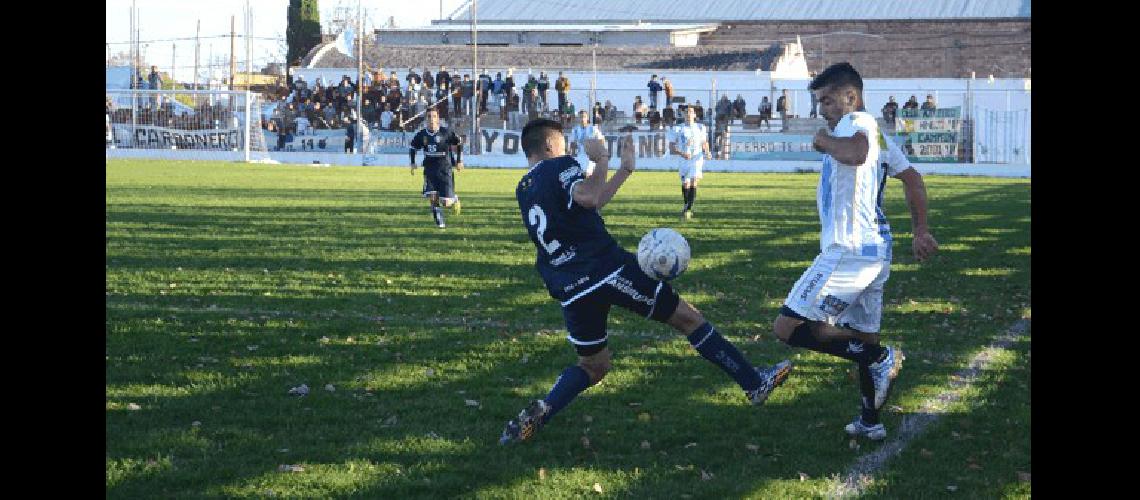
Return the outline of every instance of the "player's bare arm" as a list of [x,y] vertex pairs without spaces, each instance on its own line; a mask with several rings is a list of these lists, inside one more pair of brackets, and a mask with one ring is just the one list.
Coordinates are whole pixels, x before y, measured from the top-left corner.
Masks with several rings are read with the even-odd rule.
[[687,160],[691,159],[691,155],[687,153],[680,150],[677,146],[677,142],[670,142],[669,146],[671,153],[676,154]]
[[632,134],[628,134],[622,139],[621,148],[621,164],[619,170],[603,185],[599,195],[597,209],[605,206],[613,197],[621,186],[633,172],[636,168],[635,151]]
[[863,164],[869,151],[869,139],[863,131],[859,131],[850,137],[834,137],[825,129],[820,129],[816,134],[813,140],[813,146],[817,151],[828,154],[844,165],[857,166]]
[[912,167],[901,172],[894,177],[903,182],[905,195],[911,214],[913,238],[913,249],[915,257],[919,262],[923,261],[936,253],[938,249],[938,243],[929,231],[927,220],[927,196],[925,184],[922,175]]
[[573,191],[574,201],[585,208],[597,208],[601,189],[607,179],[609,156],[605,140],[597,138],[589,138],[584,141],[583,146],[589,159],[595,163],[595,169],[592,175],[577,184]]

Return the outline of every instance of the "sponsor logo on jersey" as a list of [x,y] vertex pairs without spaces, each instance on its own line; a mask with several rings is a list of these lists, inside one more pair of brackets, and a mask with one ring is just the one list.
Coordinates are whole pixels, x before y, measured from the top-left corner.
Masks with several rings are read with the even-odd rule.
[[569,185],[570,182],[583,173],[579,165],[575,164],[563,171],[559,175],[559,180],[564,188]]
[[582,276],[575,282],[568,285],[563,288],[564,292],[569,292],[575,288],[589,281],[591,279],[587,276]]
[[644,295],[639,292],[633,287],[632,283],[629,279],[619,275],[614,277],[610,282],[611,285],[634,300],[644,303],[651,306],[655,304],[655,299]]
[[800,295],[800,300],[807,300],[808,294],[814,290],[823,276],[823,272],[818,272],[808,283]]
[[570,247],[570,248],[557,257],[550,260],[550,265],[556,267],[561,265],[573,259],[576,255],[576,251],[574,247]]
[[828,295],[823,298],[820,307],[820,309],[829,315],[836,316],[841,314],[848,306],[850,304],[832,295]]

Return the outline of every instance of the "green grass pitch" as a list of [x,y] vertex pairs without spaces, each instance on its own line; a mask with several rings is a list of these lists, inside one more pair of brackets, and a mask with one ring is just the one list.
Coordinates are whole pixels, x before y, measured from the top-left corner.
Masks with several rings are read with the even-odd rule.
[[[797,370],[762,408],[750,407],[734,383],[669,328],[615,308],[609,320],[615,368],[603,382],[583,394],[526,444],[501,448],[496,442],[504,423],[532,399],[543,396],[564,366],[574,362],[558,305],[545,294],[513,193],[522,170],[469,169],[456,176],[464,211],[438,230],[419,191],[423,178],[404,167],[316,167],[109,159],[106,166],[106,493],[109,498],[285,497],[360,498],[812,498],[825,496],[859,456],[881,445],[848,439],[841,428],[858,412],[858,392],[848,362],[782,345],[769,331],[784,295],[818,252],[817,174],[707,174],[699,189],[693,221],[678,221],[682,195],[674,172],[636,172],[602,213],[612,235],[630,251],[649,228],[675,227],[689,240],[693,256],[689,269],[673,285],[754,362],[768,364],[790,356]],[[953,375],[999,333],[1030,313],[1030,181],[929,175],[930,226],[942,249],[930,263],[915,263],[901,182],[889,180],[884,204],[895,234],[894,262],[884,298],[883,339],[908,353],[883,419],[892,438],[903,418],[952,385]],[[871,498],[1028,497],[1030,492],[1030,341],[1027,333],[1001,354],[941,418],[877,473],[865,492]],[[312,390],[303,398],[286,394],[303,383]]]

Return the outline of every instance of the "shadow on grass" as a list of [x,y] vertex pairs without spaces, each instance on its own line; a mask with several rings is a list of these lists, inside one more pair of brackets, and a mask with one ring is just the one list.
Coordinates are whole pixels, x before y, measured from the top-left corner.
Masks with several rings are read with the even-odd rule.
[[[108,388],[136,384],[195,385],[217,377],[238,379],[227,387],[153,399],[141,411],[108,410],[108,460],[174,455],[172,470],[129,475],[108,486],[108,497],[198,494],[222,495],[266,482],[266,489],[288,489],[293,480],[276,472],[278,465],[293,463],[340,465],[357,461],[401,467],[402,474],[359,474],[350,486],[323,485],[295,486],[304,494],[369,497],[472,495],[506,485],[536,482],[537,470],[643,471],[619,490],[634,496],[743,496],[773,478],[796,479],[801,471],[814,478],[843,471],[854,456],[841,429],[859,407],[855,383],[844,378],[846,363],[813,354],[799,357],[800,372],[764,408],[747,407],[732,382],[678,341],[614,335],[616,391],[604,385],[587,392],[528,445],[500,449],[494,442],[504,423],[531,398],[543,396],[559,371],[575,359],[560,333],[534,337],[534,330],[504,325],[501,331],[473,330],[460,326],[384,325],[368,319],[347,317],[310,318],[288,327],[283,318],[257,313],[231,315],[236,323],[205,312],[178,313],[168,324],[154,324],[166,305],[186,305],[189,297],[142,297],[130,293],[108,299]],[[212,231],[259,234],[265,246],[208,237],[203,241],[124,236],[113,248],[132,249],[132,256],[108,251],[108,273],[136,273],[174,268],[168,256],[139,257],[161,247],[202,251],[192,262],[198,268],[238,267],[396,273],[409,276],[506,277],[511,282],[481,296],[482,309],[503,311],[541,287],[531,267],[533,256],[510,197],[498,198],[487,227],[515,229],[520,236],[464,234],[479,252],[506,248],[520,252],[523,265],[489,262],[436,262],[415,266],[394,258],[329,260],[327,252],[349,254],[371,245],[344,232],[372,230],[379,239],[388,230],[421,243],[413,251],[455,244],[455,234],[425,233],[416,224],[376,227],[367,209],[241,207],[238,217],[165,213],[163,205],[108,206],[108,232],[121,223],[170,225],[180,234]],[[992,245],[944,254],[917,270],[894,270],[886,296],[939,302],[951,294],[962,296],[954,312],[885,310],[884,339],[924,353],[907,365],[896,394],[941,381],[998,327],[995,309],[1007,307],[998,291],[1028,291],[1028,257],[1003,254],[1006,249],[1028,245],[1027,207],[996,206],[997,201],[1027,198],[1028,186],[985,186],[979,191],[933,198],[932,230],[945,246],[987,228],[1015,228]],[[691,227],[708,253],[741,251],[754,262],[810,260],[819,250],[812,202],[767,202],[755,206],[733,201],[701,200],[702,225]],[[723,284],[740,282],[741,266],[728,260],[691,271],[678,285],[683,294],[726,294],[700,304],[707,317],[743,347],[754,362],[771,363],[793,352],[774,342],[742,341],[769,326],[779,304],[755,304],[760,293],[779,300],[803,270],[794,266],[753,273],[734,290]],[[315,232],[327,228],[327,245],[310,258],[256,253],[298,235],[285,224],[248,229],[254,221],[273,221],[275,212],[280,218],[312,221]],[[227,299],[276,311],[350,310],[367,307],[379,298],[365,292],[322,298]],[[674,201],[652,198],[652,203],[609,206],[605,214],[618,237],[633,238],[648,228],[637,221],[664,219],[657,204]],[[481,316],[450,293],[435,297],[416,296],[408,315]],[[529,309],[504,321],[562,329],[556,303],[549,301],[537,314]],[[943,222],[942,213],[978,210],[979,201],[995,208],[984,222],[967,227]],[[722,229],[775,228],[806,243],[772,244]],[[669,334],[668,328],[614,312],[610,325]],[[960,274],[982,266],[1013,269],[1002,277]],[[285,396],[285,390],[308,380],[314,393],[301,399]],[[896,264],[908,265],[909,238],[897,238]],[[365,193],[349,191],[335,193],[361,204],[371,198]],[[410,373],[434,367],[441,376],[420,381]],[[636,365],[637,379],[621,381],[620,372],[625,364]],[[907,214],[898,197],[888,201],[888,213]],[[119,300],[142,304],[138,310],[126,311],[111,307]],[[377,376],[394,376],[406,381],[391,389]],[[957,326],[958,335],[948,335],[938,320]],[[273,362],[289,356],[304,356],[305,363]],[[920,358],[936,351],[944,356],[924,365]],[[246,257],[209,257],[209,252],[228,252]],[[887,427],[898,424],[899,414],[887,414]],[[452,443],[435,450],[423,440]],[[324,380],[343,388],[323,392]],[[714,480],[701,481],[701,470],[714,473]],[[207,359],[234,359],[221,367]],[[895,222],[896,233],[910,224]],[[984,311],[994,322],[976,318]]]

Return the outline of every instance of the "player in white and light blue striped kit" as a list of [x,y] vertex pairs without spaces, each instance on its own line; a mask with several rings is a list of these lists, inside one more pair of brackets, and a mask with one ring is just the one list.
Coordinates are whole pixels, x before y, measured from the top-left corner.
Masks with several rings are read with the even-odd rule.
[[873,116],[863,111],[861,75],[848,63],[838,63],[828,68],[813,80],[809,87],[819,98],[820,114],[827,120],[829,130],[819,130],[812,144],[824,154],[817,194],[817,206],[822,226],[820,253],[792,288],[774,324],[775,335],[785,343],[854,361],[859,367],[862,402],[861,415],[845,427],[847,434],[879,440],[887,434],[878,416],[904,358],[899,348],[878,344],[884,282],[889,278],[892,239],[889,225],[881,207],[888,175],[903,181],[914,233],[913,250],[917,260],[922,261],[936,253],[938,246],[927,226],[926,190],[922,177],[909,163],[894,144],[886,141]]
[[681,215],[684,219],[692,219],[692,208],[695,201],[696,191],[700,181],[703,177],[703,167],[705,159],[712,159],[707,138],[707,130],[704,125],[696,122],[695,108],[687,106],[684,113],[685,122],[673,128],[668,135],[667,141],[671,153],[678,155],[678,170],[682,185],[682,192],[684,203]]

